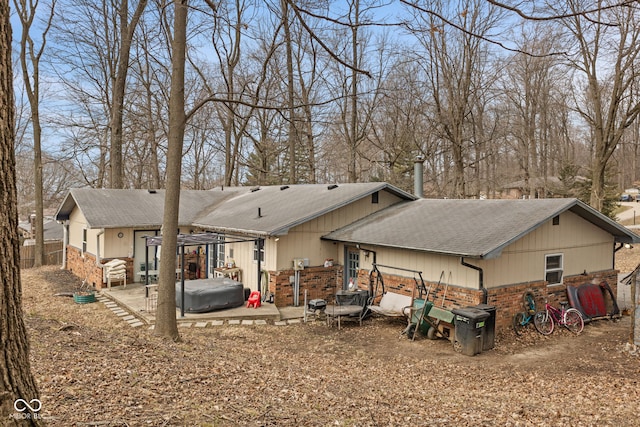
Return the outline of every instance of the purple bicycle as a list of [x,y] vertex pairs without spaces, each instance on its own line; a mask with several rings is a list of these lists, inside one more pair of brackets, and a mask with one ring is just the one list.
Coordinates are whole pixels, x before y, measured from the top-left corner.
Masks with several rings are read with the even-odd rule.
[[567,308],[568,302],[564,301],[560,303],[561,309],[555,308],[545,301],[545,309],[536,313],[534,316],[534,325],[537,331],[544,335],[550,335],[554,329],[554,324],[558,324],[564,326],[573,333],[578,334],[584,329],[584,321],[581,313],[575,308]]

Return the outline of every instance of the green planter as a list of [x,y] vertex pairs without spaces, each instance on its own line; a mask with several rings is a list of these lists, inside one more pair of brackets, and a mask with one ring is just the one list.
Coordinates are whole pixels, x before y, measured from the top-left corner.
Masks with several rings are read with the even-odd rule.
[[79,304],[83,304],[92,303],[96,301],[96,298],[94,293],[74,293],[73,296],[74,301]]

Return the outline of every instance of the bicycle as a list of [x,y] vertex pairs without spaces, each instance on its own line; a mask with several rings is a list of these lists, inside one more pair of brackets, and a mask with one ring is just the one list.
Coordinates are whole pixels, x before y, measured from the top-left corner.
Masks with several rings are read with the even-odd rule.
[[518,336],[522,335],[524,328],[532,322],[536,311],[536,306],[534,297],[532,291],[526,291],[523,295],[523,301],[524,307],[526,311],[522,312],[519,312],[514,315],[512,324],[515,332]]
[[556,308],[545,302],[545,310],[537,312],[534,316],[534,326],[542,335],[550,335],[554,329],[554,324],[558,324],[564,326],[573,333],[578,334],[584,329],[584,321],[581,313],[575,308],[567,308],[568,302],[564,301],[560,303],[561,309]]

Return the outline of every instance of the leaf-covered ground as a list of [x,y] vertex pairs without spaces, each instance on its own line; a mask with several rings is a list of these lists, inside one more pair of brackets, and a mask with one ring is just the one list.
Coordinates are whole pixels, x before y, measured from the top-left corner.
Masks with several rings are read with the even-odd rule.
[[174,343],[155,338],[148,328],[132,328],[99,303],[78,305],[71,298],[54,296],[56,292],[72,290],[79,283],[74,276],[53,266],[23,271],[22,282],[27,326],[30,334],[32,370],[38,382],[43,415],[51,426],[405,426],[410,425],[454,426],[606,426],[637,425],[640,396],[640,357],[624,348],[629,336],[630,321],[627,316],[619,322],[601,321],[588,325],[579,337],[561,330],[546,338],[532,331],[517,339],[509,330],[496,338],[496,348],[471,358],[454,352],[448,341],[397,338],[404,325],[384,319],[366,320],[361,328],[355,323],[345,323],[340,331],[321,322],[285,326],[265,325],[180,329],[182,342]]

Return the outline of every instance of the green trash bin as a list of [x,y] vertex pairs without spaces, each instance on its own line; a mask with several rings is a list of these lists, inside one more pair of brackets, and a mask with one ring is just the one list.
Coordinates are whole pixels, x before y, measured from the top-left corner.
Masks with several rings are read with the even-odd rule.
[[496,312],[496,307],[492,305],[486,304],[479,304],[473,307],[484,311],[490,314],[486,321],[483,330],[483,346],[482,350],[486,351],[494,348],[495,344],[495,334]]
[[[431,307],[433,307],[433,302],[429,301],[426,302],[426,307],[424,306],[425,302],[423,298],[415,298],[413,302],[411,318],[411,323],[415,325],[417,330],[421,333],[426,336],[430,326],[426,319]],[[423,317],[421,323],[420,320],[421,315]],[[423,307],[424,309],[424,315],[423,312]]]
[[455,331],[454,348],[464,354],[469,356],[473,356],[482,352],[483,348],[483,331],[486,321],[489,316],[488,312],[472,307],[456,309],[451,311],[455,316]]

